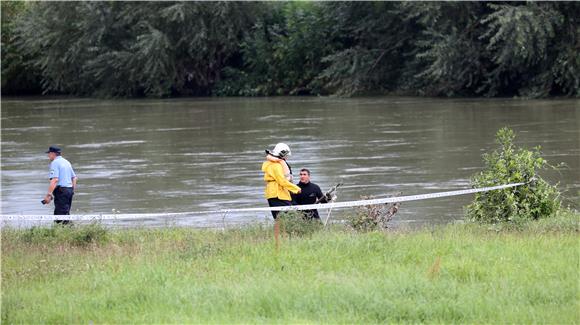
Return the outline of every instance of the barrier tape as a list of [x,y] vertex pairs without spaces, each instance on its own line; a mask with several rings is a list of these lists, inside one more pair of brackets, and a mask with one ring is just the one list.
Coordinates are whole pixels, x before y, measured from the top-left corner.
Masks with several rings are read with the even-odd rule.
[[69,215],[65,216],[53,215],[0,215],[1,221],[17,221],[21,220],[38,221],[49,221],[65,219],[75,221],[142,219],[165,217],[173,217],[212,214],[216,214],[225,215],[230,213],[251,212],[290,211],[309,210],[316,209],[320,210],[327,209],[332,209],[391,203],[423,200],[428,199],[455,196],[496,190],[520,186],[527,183],[513,183],[510,184],[481,188],[424,194],[405,196],[363,200],[342,202],[334,202],[323,204],[316,204],[292,206],[252,208],[225,209],[205,211],[166,213],[121,214],[104,214],[82,215]]

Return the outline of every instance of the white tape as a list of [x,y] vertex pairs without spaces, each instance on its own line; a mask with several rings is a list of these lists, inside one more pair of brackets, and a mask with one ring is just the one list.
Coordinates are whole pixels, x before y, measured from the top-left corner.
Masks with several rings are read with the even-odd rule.
[[318,210],[343,208],[390,203],[413,201],[461,195],[490,191],[520,186],[527,183],[513,183],[511,184],[473,189],[450,191],[416,195],[384,198],[343,202],[333,202],[325,204],[317,204],[293,206],[253,208],[225,209],[209,211],[166,213],[121,214],[104,214],[82,215],[69,215],[65,216],[59,215],[0,215],[1,221],[17,221],[21,220],[40,221],[62,220],[63,219],[77,221],[106,220],[137,219],[189,216],[205,214],[214,214],[222,216],[229,213],[252,212],[287,211],[307,210],[318,209]]

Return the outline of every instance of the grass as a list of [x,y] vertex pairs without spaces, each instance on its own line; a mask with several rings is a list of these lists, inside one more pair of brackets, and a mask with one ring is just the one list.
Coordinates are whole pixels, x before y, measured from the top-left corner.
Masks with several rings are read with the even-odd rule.
[[279,251],[275,250],[271,227],[259,226],[222,232],[184,228],[111,230],[97,226],[25,230],[2,229],[2,323],[366,323],[402,322],[457,323],[538,323],[567,324],[580,322],[578,213],[564,213],[556,218],[513,229],[466,224],[411,231],[355,233],[339,228],[297,236],[283,236]]

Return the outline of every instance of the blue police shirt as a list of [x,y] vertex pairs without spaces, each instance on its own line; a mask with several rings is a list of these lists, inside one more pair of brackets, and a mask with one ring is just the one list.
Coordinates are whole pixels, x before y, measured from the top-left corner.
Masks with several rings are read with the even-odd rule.
[[76,175],[69,161],[65,159],[58,155],[50,164],[49,171],[49,179],[58,178],[57,186],[66,187],[73,187],[72,179],[77,176]]

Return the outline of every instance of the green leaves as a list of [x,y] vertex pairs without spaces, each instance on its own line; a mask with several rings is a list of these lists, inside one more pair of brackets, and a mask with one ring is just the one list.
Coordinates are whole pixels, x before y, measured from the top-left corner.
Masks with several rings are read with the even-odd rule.
[[174,49],[167,35],[147,23],[143,23],[145,31],[137,37],[136,41],[130,49],[133,54],[128,63],[132,67],[138,71],[140,71],[138,80],[146,96],[161,97],[169,95],[174,81],[177,77],[175,67],[175,59],[172,53]]
[[562,14],[550,7],[535,3],[530,3],[524,6],[502,5],[489,4],[489,7],[496,11],[480,21],[488,26],[488,31],[480,37],[484,39],[489,38],[486,48],[493,53],[492,59],[498,64],[517,65],[517,64],[528,65],[534,64],[546,59],[548,47],[555,35],[555,31],[563,21]]
[[[565,28],[565,18],[566,12],[559,11],[557,6],[545,3],[528,3],[524,5],[502,5],[488,4],[495,11],[480,21],[488,30],[479,38],[484,42],[494,65],[493,69],[489,71],[488,77],[494,81],[489,83],[489,93],[493,95],[502,87],[518,86],[518,94],[527,97],[544,97],[550,94],[556,85],[554,78],[555,74],[549,67],[554,64],[554,60],[561,55],[551,49],[565,47],[570,35],[558,33]],[[569,78],[578,79],[570,76],[558,82],[570,83]],[[568,60],[563,57],[559,60]]]
[[82,95],[119,96],[238,95],[244,96],[322,94],[353,95],[392,92],[400,94],[436,96],[508,96],[541,97],[556,95],[580,96],[580,4],[572,2],[515,2],[511,3],[459,2],[114,2],[2,2],[2,90],[34,89],[41,85],[44,92]]
[[24,62],[28,59],[25,54],[19,51],[15,45],[17,41],[16,32],[16,24],[26,9],[26,3],[17,1],[0,1],[1,9],[1,61],[1,85],[3,94],[16,94],[39,93],[41,92],[38,73],[34,68],[25,66]]
[[556,187],[549,184],[539,176],[538,171],[545,169],[548,165],[546,160],[541,157],[540,148],[536,147],[532,151],[516,147],[513,142],[515,138],[514,131],[506,127],[497,131],[496,140],[500,147],[492,152],[483,155],[485,167],[483,171],[475,175],[472,179],[472,186],[477,187],[485,187],[503,184],[524,182],[528,184],[518,187],[476,194],[475,200],[467,208],[467,214],[469,218],[477,222],[488,223],[512,222],[516,223],[526,220],[535,220],[553,216],[560,208],[559,192]]
[[163,97],[176,94],[208,95],[219,76],[221,69],[236,49],[243,30],[251,24],[254,4],[241,5],[236,3],[167,2],[142,4],[127,2],[64,2],[60,3],[32,3],[18,22],[16,32],[19,36],[18,49],[31,58],[27,64],[40,70],[42,74],[42,86],[45,92],[58,92],[82,95],[117,96],[142,96]]
[[218,95],[247,95],[252,96],[275,95],[317,94],[322,92],[320,85],[315,79],[320,73],[324,66],[322,59],[336,49],[337,44],[335,42],[336,32],[332,27],[332,18],[324,12],[325,4],[310,2],[289,2],[282,4],[270,4],[272,12],[261,17],[253,27],[246,34],[240,48],[242,63],[237,66],[224,69],[224,79],[218,86],[216,91]]

